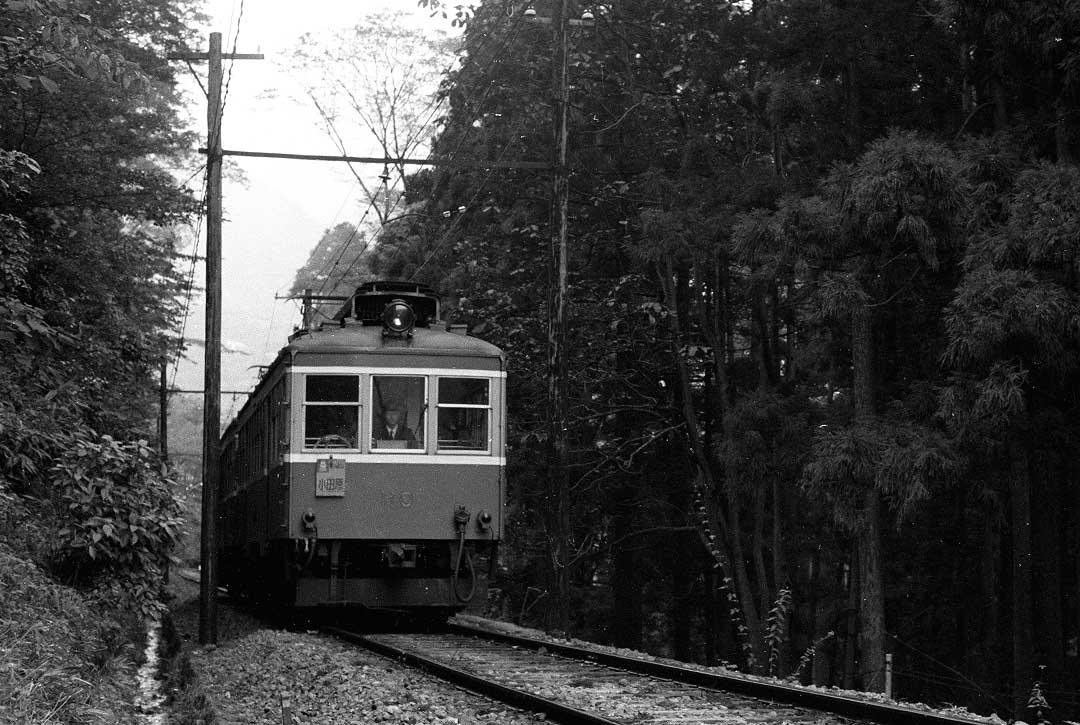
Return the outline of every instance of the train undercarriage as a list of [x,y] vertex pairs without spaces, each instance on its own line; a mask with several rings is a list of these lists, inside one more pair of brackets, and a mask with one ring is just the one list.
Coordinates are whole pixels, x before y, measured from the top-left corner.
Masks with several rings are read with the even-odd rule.
[[222,552],[220,576],[231,596],[277,608],[339,608],[348,607],[444,617],[472,606],[481,606],[486,600],[488,572],[496,558],[497,542],[466,542],[463,548],[457,540],[400,541],[283,539],[271,542],[262,552],[255,550]]

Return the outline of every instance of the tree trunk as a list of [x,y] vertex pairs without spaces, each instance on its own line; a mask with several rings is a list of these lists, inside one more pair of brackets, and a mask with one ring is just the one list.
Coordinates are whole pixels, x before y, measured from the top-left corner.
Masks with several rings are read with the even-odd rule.
[[730,522],[728,526],[730,537],[730,545],[735,584],[742,610],[752,657],[751,667],[754,672],[762,671],[767,664],[767,656],[765,652],[761,621],[758,610],[754,603],[754,595],[751,587],[741,535],[741,524],[738,503],[729,497]]
[[[699,473],[699,480],[695,487],[699,496],[698,505],[706,506],[709,529],[699,531],[706,549],[721,569],[721,575],[729,589],[730,595],[723,605],[730,613],[733,609],[737,628],[741,623],[747,630],[745,634],[749,635],[751,622],[757,624],[759,620],[753,598],[746,583],[746,574],[738,531],[729,524],[728,518],[734,511],[725,513],[713,492],[720,489],[716,473],[707,451],[707,441],[702,440],[700,423],[694,403],[689,371],[680,351],[683,345],[683,334],[680,314],[669,315],[673,358],[679,381],[679,400],[684,421],[689,454]],[[656,269],[664,292],[665,303],[669,310],[686,309],[680,298],[685,293],[677,292],[685,287],[685,280],[678,278],[671,259],[667,259]],[[750,639],[744,639],[743,644],[754,647]],[[737,526],[738,518],[736,513],[732,519]],[[735,508],[728,498],[729,509]]]
[[[863,502],[863,516],[857,535],[857,543],[860,595],[859,606],[861,668],[864,689],[877,692],[884,691],[884,665],[885,643],[884,593],[881,554],[881,498],[872,481],[866,481],[867,490]],[[872,313],[868,305],[860,305],[853,313],[852,346],[854,377],[854,394],[856,422],[863,427],[872,424],[875,416],[875,396],[873,374],[873,334]]]
[[995,131],[1000,133],[1007,130],[1009,124],[1005,89],[1000,79],[995,74],[990,81],[992,102],[994,106],[994,125]]
[[1041,678],[1045,689],[1064,690],[1064,631],[1062,590],[1061,543],[1062,536],[1061,513],[1064,504],[1060,484],[1053,466],[1044,460],[1038,467],[1038,475],[1033,484],[1035,495],[1032,507],[1035,524],[1032,529],[1034,593],[1035,634],[1040,660],[1035,664],[1046,667]]
[[[1073,583],[1072,600],[1079,604],[1073,608],[1073,616],[1072,631],[1077,637],[1076,645],[1080,645],[1080,555],[1071,554],[1074,571],[1072,579]],[[1073,494],[1071,523],[1073,547],[1070,552],[1080,552],[1080,486],[1073,485]],[[1067,687],[1075,691],[1080,691],[1080,666],[1075,666],[1070,668],[1071,673],[1067,681]],[[1074,664],[1080,665],[1080,661],[1074,648],[1071,658]],[[1077,481],[1075,458],[1070,468],[1073,473],[1072,480]]]
[[761,390],[769,389],[775,382],[774,367],[775,355],[768,324],[768,314],[766,306],[765,290],[759,287],[753,294],[753,299],[751,303],[751,314],[756,334],[751,335],[751,349],[758,368],[758,385]]
[[[633,544],[626,538],[636,527],[635,509],[636,497],[631,492],[619,497],[613,528],[614,540],[622,539],[623,543],[619,545],[614,555],[614,567],[612,583],[614,607],[611,635],[616,646],[632,649],[642,649],[642,608],[641,585],[638,568],[639,558]],[[629,484],[624,487],[624,492],[632,488]]]
[[859,594],[860,584],[858,574],[859,567],[848,566],[848,607],[845,619],[845,632],[842,669],[844,689],[854,689],[856,685],[856,642],[858,634]]
[[1014,438],[1009,444],[1012,557],[1012,584],[1013,714],[1018,720],[1025,717],[1026,703],[1032,686],[1034,665],[1034,646],[1032,592],[1031,511],[1031,500],[1029,462],[1025,446]]
[[[978,656],[974,658],[974,666],[983,673],[981,680],[1000,687],[1004,685],[1003,667],[1007,658],[1005,654],[1009,649],[1003,639],[1001,592],[1003,592],[1000,574],[1003,563],[1002,530],[998,517],[993,510],[983,512],[982,521],[983,531],[980,569],[979,622],[981,645]],[[992,702],[985,702],[984,707],[992,706]]]
[[865,521],[858,538],[858,552],[860,599],[859,605],[860,617],[860,671],[862,675],[864,691],[884,692],[884,669],[886,634],[884,618],[884,598],[881,553],[881,494],[874,488],[865,495]]
[[[783,544],[783,536],[785,529],[783,525],[783,490],[778,477],[774,477],[771,484],[772,488],[772,549],[773,583],[777,592],[788,586],[787,570]],[[784,677],[790,670],[790,660],[789,656],[791,647],[790,629],[796,606],[793,591],[791,610],[787,613],[788,619],[788,637],[780,644],[777,674]]]
[[569,626],[570,575],[569,561],[570,557],[569,542],[570,529],[568,511],[568,488],[565,484],[565,474],[556,472],[554,490],[546,503],[552,508],[548,513],[548,527],[549,554],[551,561],[551,592],[552,596],[546,624],[550,632],[567,633]]
[[693,661],[691,643],[691,623],[694,611],[692,591],[694,578],[689,567],[698,558],[686,556],[686,539],[681,535],[672,538],[671,556],[673,560],[671,577],[672,613],[672,641],[674,657],[681,661],[688,662]]
[[718,665],[720,659],[719,655],[721,651],[719,634],[721,625],[718,616],[720,602],[717,596],[716,569],[711,569],[705,573],[705,591],[703,616],[705,635],[705,664],[710,667]]
[[1047,668],[1041,678],[1046,689],[1064,689],[1065,659],[1065,626],[1062,593],[1062,508],[1066,505],[1054,467],[1044,461],[1038,468],[1038,477],[1034,483],[1035,499],[1031,506],[1036,525],[1032,526],[1032,574],[1035,578],[1035,633],[1040,666]]
[[766,486],[760,483],[756,488],[754,495],[752,552],[755,575],[758,584],[759,610],[763,616],[767,616],[775,600],[772,589],[769,585],[769,577],[766,566],[764,548],[764,534],[766,494]]

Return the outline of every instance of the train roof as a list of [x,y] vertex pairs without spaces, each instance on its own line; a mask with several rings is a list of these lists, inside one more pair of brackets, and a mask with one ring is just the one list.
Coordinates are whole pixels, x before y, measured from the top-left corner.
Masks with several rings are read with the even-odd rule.
[[[430,286],[412,282],[388,280],[368,282],[357,287],[330,322],[300,329],[293,333],[248,397],[242,409],[228,427],[233,428],[249,411],[250,405],[276,376],[273,372],[285,364],[309,356],[341,354],[402,355],[449,357],[498,358],[501,367],[505,367],[505,353],[495,345],[467,335],[465,325],[448,324],[439,320],[441,308],[438,296]],[[405,302],[415,315],[415,326],[402,333],[388,332],[382,314],[388,304]]]
[[343,326],[340,322],[326,325],[293,336],[281,352],[292,354],[345,352],[432,355],[456,355],[490,357],[503,357],[503,351],[494,345],[478,338],[468,336],[462,332],[451,331],[439,323],[426,327],[416,327],[408,337],[385,336],[381,327],[360,324],[348,319]]
[[370,354],[498,358],[505,364],[505,353],[497,346],[464,333],[464,326],[451,326],[461,331],[451,331],[442,323],[435,323],[426,328],[415,328],[409,337],[383,336],[382,328],[364,324],[353,320],[346,320],[344,324],[337,322],[316,327],[309,331],[297,331],[279,352],[274,362],[253,389],[239,412],[227,426],[226,431],[235,427],[249,413],[249,407],[266,385],[275,377],[272,372],[284,362],[308,355],[333,354]]

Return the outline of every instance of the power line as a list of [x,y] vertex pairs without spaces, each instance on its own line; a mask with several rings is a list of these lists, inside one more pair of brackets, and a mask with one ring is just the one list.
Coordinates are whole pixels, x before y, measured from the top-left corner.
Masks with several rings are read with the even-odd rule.
[[207,173],[207,168],[204,164],[203,170],[204,174],[202,189],[202,198],[200,202],[195,228],[195,235],[185,294],[183,313],[176,356],[173,367],[173,385],[178,374],[179,363],[182,357],[185,340],[187,322],[189,317],[195,273],[198,260],[198,254],[202,225],[204,217],[206,200],[206,191],[208,182]]
[[[451,224],[449,229],[445,232],[426,258],[414,271],[410,279],[415,279],[416,275],[427,265],[440,250],[445,243],[449,240],[451,234],[464,216],[458,215]],[[480,195],[484,190],[495,169],[491,169],[477,187],[473,195],[466,206],[472,206]],[[503,156],[509,151],[512,140],[508,140],[503,149],[501,156]],[[513,137],[514,133],[510,135]]]
[[[490,170],[492,166],[505,166],[513,168],[550,168],[546,162],[502,162],[510,144],[504,149],[499,161],[494,163],[457,163],[456,158],[469,135],[468,130],[458,138],[456,147],[446,160],[363,157],[350,157],[345,155],[344,145],[328,114],[323,110],[311,90],[307,94],[315,104],[342,152],[340,157],[303,155],[297,154],[265,154],[270,157],[324,160],[343,160],[354,162],[391,164],[399,168],[407,164],[417,164],[464,168],[484,168]],[[317,275],[324,278],[318,291],[319,295],[332,283],[331,290],[343,282],[362,259],[369,243],[365,242],[364,246],[336,280],[334,273],[350,247],[361,227],[377,200],[354,171],[357,182],[369,197],[368,206],[360,220],[354,227],[332,264],[328,260]],[[487,76],[494,65],[505,57],[506,52],[520,31],[521,23],[515,23],[515,33],[509,34],[492,32],[487,34],[480,46],[480,50],[486,50],[489,43],[496,37],[502,38],[502,46],[487,58],[487,62],[480,73],[481,78]],[[428,114],[428,119],[421,126],[426,127],[442,103],[442,99],[433,93],[433,98],[419,115]],[[443,245],[452,230],[448,230],[424,263],[425,265]],[[390,219],[382,219],[376,237],[384,233]],[[480,100],[481,106],[491,92],[490,85],[484,88]],[[466,49],[467,39],[463,39],[457,57]],[[250,152],[240,152],[236,155],[264,155]],[[443,71],[449,74],[456,59]],[[473,97],[466,97],[466,106],[472,105]],[[384,193],[389,194],[384,180]]]
[[239,35],[244,13],[245,4],[244,0],[240,0],[239,12],[237,17],[236,26],[233,38],[232,51],[230,60],[226,79],[222,96],[221,111],[218,117],[218,136],[220,139],[220,128],[221,120],[224,116],[225,107],[227,103],[235,59]]

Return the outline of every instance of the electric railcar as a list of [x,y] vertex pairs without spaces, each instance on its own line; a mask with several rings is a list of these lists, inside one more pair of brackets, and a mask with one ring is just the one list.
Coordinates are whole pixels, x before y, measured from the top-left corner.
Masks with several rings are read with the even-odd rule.
[[424,284],[373,281],[358,288],[331,323],[295,332],[267,371],[222,440],[218,546],[220,580],[232,593],[289,607],[349,606],[440,614],[456,611],[481,598],[477,559],[492,560],[502,535],[505,486],[505,356],[497,347],[468,335],[462,327],[441,323],[438,297]]

